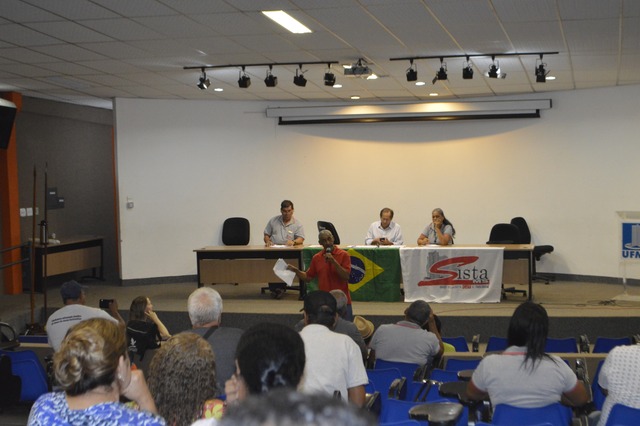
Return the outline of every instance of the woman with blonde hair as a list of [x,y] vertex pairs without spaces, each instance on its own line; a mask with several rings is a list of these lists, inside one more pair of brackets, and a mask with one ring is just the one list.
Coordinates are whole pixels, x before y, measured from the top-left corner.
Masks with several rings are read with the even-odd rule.
[[[128,425],[132,424],[148,426],[165,425],[164,420],[156,415],[157,410],[142,371],[132,371],[128,356],[124,327],[107,319],[95,318],[80,322],[71,328],[53,358],[55,378],[62,391],[43,394],[34,404],[29,415],[28,426],[49,425],[73,425],[80,424],[103,425]],[[135,410],[127,407],[119,402],[121,396],[136,402],[141,410]]]
[[222,417],[223,401],[213,398],[216,394],[216,373],[215,356],[210,344],[200,336],[191,332],[183,332],[172,337],[157,350],[151,362],[149,372],[149,387],[160,413],[171,426],[178,426],[189,425],[196,420],[202,418],[218,418]]

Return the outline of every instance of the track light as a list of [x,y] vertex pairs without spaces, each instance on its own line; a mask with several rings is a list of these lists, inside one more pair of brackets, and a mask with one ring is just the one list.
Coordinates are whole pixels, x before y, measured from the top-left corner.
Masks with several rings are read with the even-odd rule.
[[536,61],[536,66],[535,70],[536,82],[539,83],[544,83],[546,82],[546,78],[550,71],[548,71],[544,68],[548,65],[547,64],[542,62],[543,56],[544,55],[540,54],[540,59]]
[[299,64],[299,69],[296,70],[296,74],[293,81],[296,86],[305,87],[307,82],[306,78],[303,75],[304,71],[302,69],[302,64]]
[[492,56],[492,64],[489,69],[487,73],[485,75],[489,77],[490,78],[499,78],[503,79],[506,78],[506,73],[502,74],[500,68],[499,63],[500,62],[495,60],[495,56],[496,55]]
[[470,62],[469,63],[469,58],[467,55],[466,60],[467,61],[463,63],[463,67],[462,74],[463,79],[471,79],[473,78],[473,74],[474,72]]
[[334,73],[332,72],[331,71],[331,65],[329,62],[328,67],[328,68],[324,75],[324,82],[325,86],[329,86],[333,87],[334,86],[336,82],[336,78]]
[[269,69],[267,70],[266,77],[264,81],[266,86],[269,87],[276,87],[277,85],[277,77],[272,74],[272,65],[269,65]]
[[250,87],[251,83],[251,81],[250,77],[246,74],[245,70],[245,66],[242,66],[242,70],[240,73],[239,77],[238,84],[240,88],[246,88]]
[[417,65],[414,65],[414,63],[413,59],[410,59],[410,66],[406,71],[406,78],[408,82],[418,81],[417,80],[418,76],[417,75]]
[[202,76],[199,78],[199,82],[197,83],[197,87],[202,90],[206,90],[210,85],[210,80],[207,78],[206,73],[204,68],[201,68],[202,72]]
[[444,63],[442,56],[440,59],[441,65],[440,69],[437,71],[435,76],[432,81],[432,84],[434,84],[439,80],[446,80],[448,79],[446,63]]

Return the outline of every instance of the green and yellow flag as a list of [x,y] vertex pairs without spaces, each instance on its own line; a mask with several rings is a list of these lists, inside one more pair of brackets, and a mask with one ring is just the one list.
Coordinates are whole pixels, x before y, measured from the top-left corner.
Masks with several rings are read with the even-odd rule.
[[[401,273],[398,248],[359,247],[346,249],[351,258],[351,272],[349,280],[349,284],[352,300],[357,301],[378,301],[395,302],[403,300],[400,293]],[[303,249],[302,254],[303,264],[305,269],[309,267],[312,256],[321,251],[321,247],[308,247]],[[308,285],[308,291],[318,290],[317,282],[313,279]]]

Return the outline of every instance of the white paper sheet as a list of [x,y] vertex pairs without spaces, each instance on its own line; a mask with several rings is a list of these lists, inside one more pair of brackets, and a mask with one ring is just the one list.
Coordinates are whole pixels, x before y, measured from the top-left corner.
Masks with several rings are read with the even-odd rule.
[[295,272],[291,271],[287,269],[287,263],[280,257],[275,264],[273,270],[275,274],[287,284],[287,286],[292,286],[293,281],[295,277]]

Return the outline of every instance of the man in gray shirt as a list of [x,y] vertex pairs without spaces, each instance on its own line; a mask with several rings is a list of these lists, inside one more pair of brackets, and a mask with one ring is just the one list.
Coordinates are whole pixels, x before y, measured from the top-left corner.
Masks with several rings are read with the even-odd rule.
[[211,344],[215,355],[216,371],[216,377],[219,394],[223,393],[225,383],[236,372],[235,355],[237,345],[243,332],[240,328],[221,327],[221,316],[223,308],[222,298],[217,291],[209,287],[201,287],[191,293],[188,299],[188,312],[193,327],[191,331],[201,336]]

